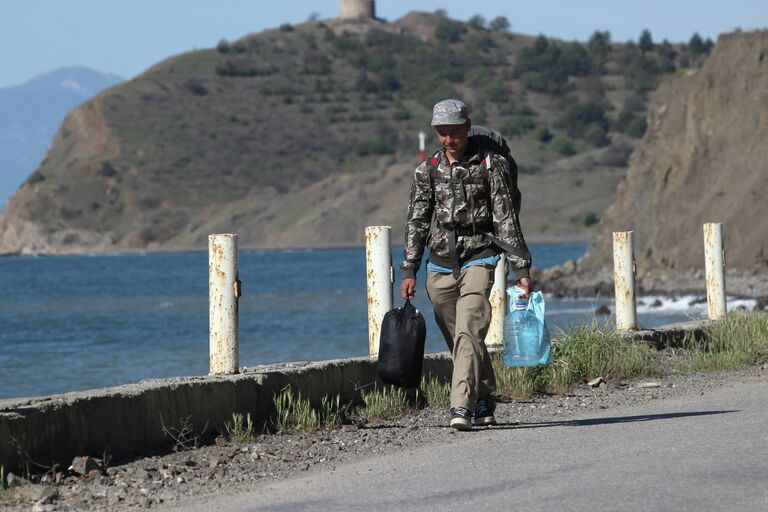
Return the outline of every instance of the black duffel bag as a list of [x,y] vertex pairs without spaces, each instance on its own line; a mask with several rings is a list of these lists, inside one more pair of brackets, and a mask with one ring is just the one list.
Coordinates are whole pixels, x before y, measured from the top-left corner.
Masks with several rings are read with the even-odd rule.
[[403,306],[392,310],[386,313],[382,321],[377,366],[379,377],[384,383],[406,388],[417,387],[420,383],[424,356],[426,329],[424,317],[407,299]]

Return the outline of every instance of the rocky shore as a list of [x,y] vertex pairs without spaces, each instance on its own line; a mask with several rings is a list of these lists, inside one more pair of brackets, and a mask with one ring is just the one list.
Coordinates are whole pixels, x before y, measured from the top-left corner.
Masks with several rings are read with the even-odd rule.
[[[405,454],[409,448],[431,443],[448,443],[464,435],[482,435],[493,443],[494,427],[476,428],[472,433],[459,433],[447,427],[449,413],[442,409],[428,407],[415,411],[395,421],[345,425],[335,430],[285,435],[263,435],[248,443],[234,443],[219,436],[212,443],[195,448],[179,447],[179,451],[127,461],[102,460],[81,458],[75,460],[71,469],[53,471],[33,477],[31,483],[15,475],[4,475],[14,487],[0,492],[0,509],[11,511],[73,511],[77,510],[112,511],[164,508],[168,506],[183,507],[184,503],[207,496],[256,488],[269,482],[315,471],[331,471],[341,464],[384,453],[401,452]],[[588,417],[594,411],[644,403],[673,397],[703,394],[713,389],[747,381],[768,381],[768,369],[764,364],[741,371],[706,374],[672,375],[660,379],[611,382],[596,381],[575,388],[565,395],[537,396],[529,400],[499,403],[496,415],[501,426],[522,428]]]
[[[542,270],[534,270],[533,276],[542,291],[561,297],[613,297],[614,287],[612,270],[608,268],[587,272],[579,268],[577,262],[570,259],[567,263]],[[673,272],[667,271],[637,275],[636,290],[638,294],[656,294],[672,296],[687,295],[706,297],[706,282],[703,270]],[[729,296],[758,299],[762,299],[762,304],[768,303],[768,275],[763,273],[728,270],[725,277],[726,291]]]

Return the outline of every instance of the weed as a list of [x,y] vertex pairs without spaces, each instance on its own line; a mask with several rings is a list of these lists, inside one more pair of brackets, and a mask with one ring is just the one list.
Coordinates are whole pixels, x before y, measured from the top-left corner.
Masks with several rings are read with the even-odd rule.
[[529,398],[536,392],[541,390],[544,386],[544,367],[506,367],[500,358],[493,358],[493,363],[497,384],[496,395],[503,400],[524,400]]
[[272,399],[275,407],[275,416],[272,423],[275,431],[286,433],[301,431],[309,432],[341,425],[347,410],[347,406],[342,404],[339,394],[332,398],[326,396],[322,397],[319,411],[313,408],[308,399],[303,398],[300,392],[294,395],[290,388],[286,388]]
[[227,438],[231,441],[237,443],[246,443],[251,442],[255,439],[254,426],[250,413],[248,413],[244,416],[239,413],[233,413],[231,419],[224,424],[224,430]]
[[194,427],[191,421],[191,416],[179,419],[179,427],[167,426],[161,414],[160,416],[162,432],[165,436],[170,438],[174,445],[173,448],[174,451],[183,451],[195,449],[198,447],[201,438],[207,429],[208,424],[207,422],[200,433],[194,434]]
[[586,325],[575,328],[568,337],[553,346],[553,363],[547,368],[546,385],[550,390],[562,392],[572,386],[598,376],[617,379],[628,378],[644,375],[658,375],[658,355],[651,347],[625,337],[615,332],[600,329],[595,325]]
[[391,387],[380,390],[376,389],[363,395],[364,408],[359,413],[369,421],[376,420],[391,420],[403,416],[410,409],[408,397],[406,393],[403,389]]
[[438,407],[447,408],[450,404],[450,397],[451,387],[450,383],[442,381],[436,378],[423,377],[419,388],[421,393],[425,397],[429,407]]
[[768,315],[757,313],[745,313],[737,311],[730,314],[722,321],[715,324],[707,329],[703,341],[697,341],[690,337],[686,338],[684,345],[689,351],[690,361],[682,366],[683,371],[702,371],[702,372],[741,368],[755,363],[768,356]]

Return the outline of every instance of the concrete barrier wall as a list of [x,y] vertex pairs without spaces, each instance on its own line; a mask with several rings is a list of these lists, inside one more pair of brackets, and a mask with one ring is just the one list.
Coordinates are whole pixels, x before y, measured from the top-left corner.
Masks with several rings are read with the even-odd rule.
[[[314,404],[318,404],[324,395],[340,395],[342,402],[359,402],[362,390],[382,384],[377,378],[375,361],[367,357],[311,363],[292,363],[252,368],[241,374],[229,376],[213,376],[150,380],[134,384],[32,399],[0,400],[0,464],[8,471],[25,471],[25,464],[32,463],[31,470],[40,470],[36,465],[67,467],[76,455],[89,455],[100,458],[106,453],[121,459],[169,449],[173,446],[172,439],[163,432],[163,426],[177,428],[188,421],[197,435],[204,430],[220,432],[233,413],[250,413],[257,423],[263,423],[274,414],[273,397],[287,386],[306,397]],[[448,353],[426,356],[423,374],[443,379],[451,378],[452,365]]]
[[[173,446],[172,439],[163,432],[163,425],[178,429],[187,420],[196,433],[221,430],[233,413],[250,413],[258,425],[263,423],[274,414],[273,396],[288,386],[317,405],[324,395],[340,395],[342,402],[358,402],[363,389],[382,384],[377,378],[375,361],[366,357],[311,363],[293,363],[256,367],[238,375],[195,377],[149,380],[134,384],[32,399],[0,400],[0,464],[8,471],[23,471],[28,462],[49,466],[57,464],[66,468],[75,456],[88,455],[101,458],[105,452],[117,458],[126,458],[169,449]],[[679,345],[686,336],[702,337],[707,322],[687,322],[653,330],[627,332],[626,336],[659,348]],[[452,364],[448,353],[427,355],[424,364],[424,374],[443,379],[450,379]]]

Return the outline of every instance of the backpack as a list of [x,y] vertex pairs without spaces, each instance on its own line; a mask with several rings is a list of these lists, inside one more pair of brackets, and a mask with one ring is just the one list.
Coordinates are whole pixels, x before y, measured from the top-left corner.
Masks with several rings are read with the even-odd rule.
[[[519,215],[521,204],[521,194],[517,184],[518,167],[512,155],[509,146],[501,133],[483,126],[477,125],[470,129],[468,136],[475,139],[485,151],[484,158],[484,165],[481,171],[483,180],[487,180],[490,171],[493,155],[498,154],[504,157],[509,165],[509,175],[512,195],[511,200],[515,210]],[[428,168],[430,172],[430,186],[433,190],[435,183],[442,183],[448,181],[438,177],[439,154],[441,150],[437,150],[428,161]],[[464,182],[478,184],[477,178]]]

